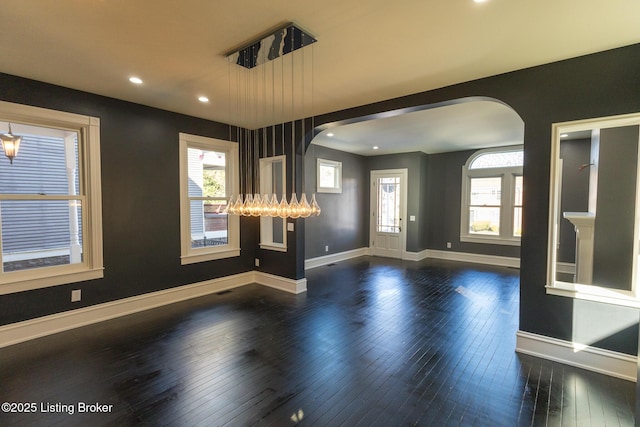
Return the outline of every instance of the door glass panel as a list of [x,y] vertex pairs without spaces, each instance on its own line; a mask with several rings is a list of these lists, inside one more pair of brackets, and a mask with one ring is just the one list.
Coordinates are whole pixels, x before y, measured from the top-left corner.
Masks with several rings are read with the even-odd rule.
[[378,178],[377,212],[378,211],[376,228],[377,232],[400,233],[400,177],[391,177],[387,178]]

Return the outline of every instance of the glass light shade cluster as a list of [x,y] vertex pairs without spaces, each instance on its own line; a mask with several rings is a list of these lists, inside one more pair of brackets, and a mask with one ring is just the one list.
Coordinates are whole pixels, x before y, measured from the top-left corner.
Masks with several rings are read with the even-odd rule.
[[303,193],[299,202],[294,192],[289,203],[285,196],[279,201],[275,193],[270,196],[266,194],[262,196],[258,194],[253,195],[249,194],[243,199],[242,195],[237,196],[237,198],[232,197],[224,211],[224,213],[243,216],[264,216],[286,218],[306,218],[312,216],[320,216],[321,210],[316,200],[315,194],[313,194],[310,202],[308,202],[305,194]]

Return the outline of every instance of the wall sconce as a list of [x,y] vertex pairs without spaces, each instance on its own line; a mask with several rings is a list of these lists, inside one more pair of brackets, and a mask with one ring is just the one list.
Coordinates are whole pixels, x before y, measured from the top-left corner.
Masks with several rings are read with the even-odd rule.
[[11,129],[11,125],[9,122],[9,129],[8,133],[0,134],[0,138],[4,152],[6,156],[10,160],[10,164],[12,164],[13,158],[17,156],[19,150],[19,146],[22,139],[22,137],[13,135]]

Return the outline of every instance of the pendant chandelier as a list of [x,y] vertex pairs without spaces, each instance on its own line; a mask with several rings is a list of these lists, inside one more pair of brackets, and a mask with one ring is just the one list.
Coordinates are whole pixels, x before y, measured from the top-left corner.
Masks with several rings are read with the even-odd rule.
[[[236,81],[236,115],[244,119],[244,123],[263,124],[262,128],[250,129],[236,127],[236,139],[241,146],[242,160],[245,164],[243,181],[245,194],[232,195],[224,211],[228,214],[246,216],[264,216],[286,218],[303,218],[320,215],[321,210],[313,193],[309,201],[304,191],[298,201],[295,184],[296,180],[295,166],[296,154],[296,128],[299,132],[298,137],[304,146],[305,139],[306,115],[304,110],[305,92],[309,91],[313,103],[313,55],[310,64],[305,62],[304,46],[313,46],[317,39],[290,23],[266,36],[227,56],[229,63],[229,99],[232,100],[232,75]],[[276,156],[277,146],[281,146],[280,155],[285,155],[285,138],[291,145],[291,199],[287,202],[286,183],[282,183],[282,194],[280,200],[275,193],[261,195],[259,177],[259,160],[269,156],[269,146],[271,146],[271,156]],[[287,65],[284,56],[289,54]],[[313,118],[309,129],[313,130]],[[305,80],[305,73],[311,76]],[[304,171],[302,171],[303,183],[304,189]],[[269,127],[263,123],[273,123]]]
[[18,154],[20,143],[23,137],[13,135],[11,129],[11,122],[8,125],[8,133],[0,134],[0,139],[2,143],[3,150],[6,156],[10,160],[10,164],[12,164],[13,160]]

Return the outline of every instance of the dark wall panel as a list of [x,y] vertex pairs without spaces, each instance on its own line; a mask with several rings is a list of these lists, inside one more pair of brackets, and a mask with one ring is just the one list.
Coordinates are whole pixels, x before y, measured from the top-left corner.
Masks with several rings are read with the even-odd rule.
[[[368,247],[368,174],[365,157],[327,148],[319,145],[312,144],[308,147],[305,157],[305,184],[308,194],[315,192],[317,179],[316,174],[316,162],[318,158],[342,162],[342,193],[316,193],[317,200],[322,210],[322,215],[305,219],[305,254],[307,259],[313,258],[330,254]],[[329,250],[325,252],[325,246],[329,246]]]
[[598,169],[598,184],[594,240],[593,283],[605,287],[632,290],[632,277],[634,238],[633,232],[636,222],[637,176],[639,129],[638,125],[601,130]]
[[[241,257],[181,266],[180,259],[178,134],[182,132],[229,140],[229,126],[221,124],[11,76],[0,74],[0,100],[99,117],[101,121],[101,158],[103,219],[104,279],[0,296],[0,325],[37,317],[247,271],[252,270],[255,244],[255,233],[243,218],[241,228],[242,252]],[[70,297],[72,289],[82,289],[82,302],[71,304]]]
[[[436,154],[430,155],[430,165],[428,177],[429,189],[429,218],[428,247],[432,249],[468,253],[514,257],[518,258],[520,254],[520,247],[514,246],[460,242],[462,171],[462,167],[475,150],[464,151]],[[451,249],[447,248],[447,242],[451,242]]]
[[[419,224],[427,220],[426,213],[421,211],[422,203],[422,198],[426,196],[425,188],[421,169],[427,155],[418,151],[417,153],[406,153],[378,156],[367,157],[369,171],[391,169],[408,169],[407,198],[407,217],[402,219],[403,224],[406,228],[406,251],[413,252],[418,252],[425,248],[424,242],[420,240],[422,236]],[[416,216],[416,222],[410,222],[408,218],[412,215]],[[368,173],[368,181],[370,178],[370,173]]]
[[[560,157],[563,161],[562,166],[562,186],[560,212],[587,212],[589,205],[589,168],[580,170],[581,165],[590,164],[591,144],[591,139],[578,139],[562,141],[560,145]],[[557,262],[575,263],[576,243],[576,233],[573,225],[567,219],[559,218],[559,245],[557,255]]]

